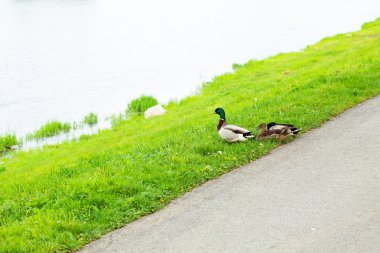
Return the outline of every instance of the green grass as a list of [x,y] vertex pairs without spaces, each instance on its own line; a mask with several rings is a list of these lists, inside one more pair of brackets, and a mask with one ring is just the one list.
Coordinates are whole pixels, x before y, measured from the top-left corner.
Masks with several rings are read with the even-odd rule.
[[98,122],[98,118],[97,114],[93,113],[90,113],[84,117],[83,122],[84,123],[90,125],[90,126],[96,124]]
[[7,133],[9,134],[0,135],[0,152],[4,152],[8,148],[11,146],[19,144],[19,142],[15,134],[13,134]]
[[30,134],[25,138],[29,140],[32,139],[40,139],[57,135],[63,132],[66,133],[70,131],[71,127],[72,126],[68,123],[63,123],[56,121],[50,121],[43,125],[40,129],[36,130],[33,134]]
[[146,120],[140,115],[131,116],[129,120],[120,121],[110,130],[105,130],[94,136],[87,136],[76,142],[47,147],[43,149],[17,153],[10,158],[3,158],[0,163],[0,252],[39,252],[72,251],[116,228],[161,208],[175,198],[203,183],[262,156],[281,144],[275,141],[251,141],[243,143],[229,144],[221,140],[216,132],[217,116],[210,116],[216,107],[223,107],[226,111],[227,121],[251,129],[263,122],[275,121],[292,123],[306,131],[321,126],[326,120],[359,103],[380,93],[380,19],[364,26],[361,31],[327,38],[301,52],[285,53],[260,61],[252,61],[235,67],[236,71],[219,76],[202,88],[199,94],[167,105],[165,115]]
[[149,96],[143,95],[138,98],[131,101],[128,105],[128,107],[126,111],[127,114],[132,113],[136,113],[140,114],[144,113],[147,109],[158,104],[158,100],[151,96]]

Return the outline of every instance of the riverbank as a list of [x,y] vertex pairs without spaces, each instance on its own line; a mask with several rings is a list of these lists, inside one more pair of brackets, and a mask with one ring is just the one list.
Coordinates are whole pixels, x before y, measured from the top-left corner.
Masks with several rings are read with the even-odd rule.
[[166,105],[167,115],[146,120],[141,116],[135,116],[127,121],[120,122],[114,129],[101,131],[98,135],[86,137],[77,142],[51,146],[44,149],[17,153],[13,157],[0,160],[0,180],[2,184],[0,191],[0,251],[18,252],[23,251],[68,251],[76,249],[107,232],[161,208],[175,198],[197,186],[230,170],[262,156],[281,144],[274,141],[253,141],[236,144],[227,144],[220,139],[215,130],[218,118],[209,115],[218,106],[226,109],[227,121],[253,130],[259,123],[273,121],[294,123],[305,131],[319,126],[328,119],[357,104],[380,93],[380,53],[378,49],[380,42],[380,19],[364,25],[361,31],[339,35],[325,39],[301,52],[281,54],[261,61],[252,61],[242,65],[235,65],[235,72],[220,76],[204,86],[197,95]]

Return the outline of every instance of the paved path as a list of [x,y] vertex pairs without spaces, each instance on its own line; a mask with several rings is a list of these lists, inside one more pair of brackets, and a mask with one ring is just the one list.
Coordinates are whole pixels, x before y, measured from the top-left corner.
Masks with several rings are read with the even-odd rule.
[[192,191],[160,211],[113,232],[86,246],[82,252],[248,252],[287,252],[329,252],[333,253],[364,252],[380,252],[380,95],[344,113],[320,128],[305,134],[290,144],[280,147],[261,159],[233,171]]

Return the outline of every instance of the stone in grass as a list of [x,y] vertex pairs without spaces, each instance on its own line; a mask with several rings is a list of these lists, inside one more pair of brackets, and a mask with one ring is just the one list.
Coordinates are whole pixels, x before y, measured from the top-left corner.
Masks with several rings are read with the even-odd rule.
[[160,105],[156,105],[154,106],[149,108],[144,112],[144,116],[146,119],[149,118],[165,114],[166,110]]

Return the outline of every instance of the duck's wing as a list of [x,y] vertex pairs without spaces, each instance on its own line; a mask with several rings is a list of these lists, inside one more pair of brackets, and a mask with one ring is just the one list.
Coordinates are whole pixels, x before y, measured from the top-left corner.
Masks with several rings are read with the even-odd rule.
[[295,128],[295,126],[291,124],[280,124],[272,122],[267,125],[268,126],[268,130],[284,129],[293,128]]
[[271,135],[285,134],[287,133],[289,129],[288,127],[276,128],[273,127],[268,130],[268,134]]
[[225,124],[224,129],[229,130],[237,134],[243,134],[251,132],[248,130],[235,125],[226,125]]
[[280,125],[276,125],[271,127],[268,131],[271,134],[288,135],[292,135],[296,134],[301,130],[299,129],[293,125],[287,124],[284,124]]

